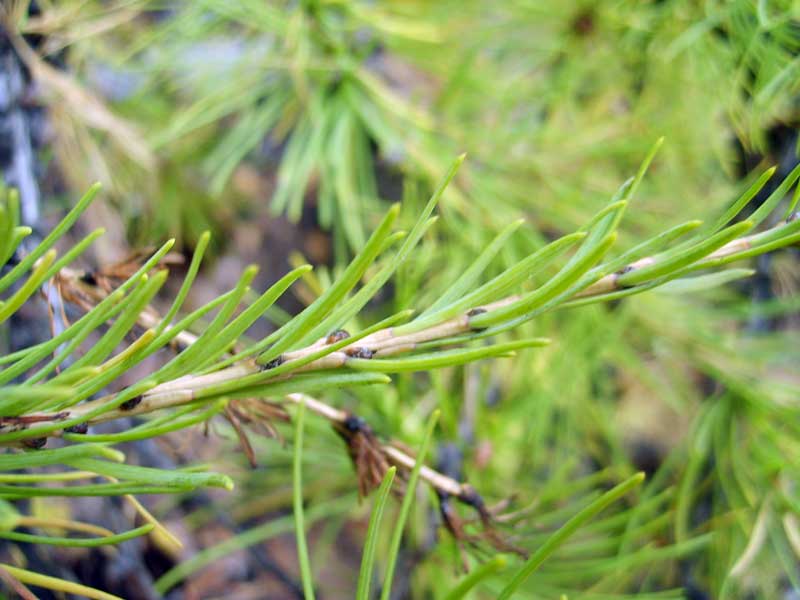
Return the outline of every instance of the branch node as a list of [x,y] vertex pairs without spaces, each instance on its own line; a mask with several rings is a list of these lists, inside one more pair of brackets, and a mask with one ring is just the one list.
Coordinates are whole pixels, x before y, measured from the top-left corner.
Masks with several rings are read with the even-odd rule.
[[466,313],[467,319],[467,323],[471,330],[477,332],[485,330],[487,328],[475,327],[471,326],[469,323],[470,318],[487,312],[486,308],[482,308],[478,307],[480,308],[475,308],[471,309]]
[[631,287],[632,286],[620,285],[619,281],[619,277],[628,273],[635,271],[637,268],[634,264],[629,264],[624,267],[613,273],[613,287],[618,289],[623,288]]
[[348,415],[343,422],[344,427],[350,432],[355,433],[364,431],[365,429],[369,429],[366,421],[362,418],[356,415],[352,414],[348,414]]
[[36,450],[43,448],[47,442],[47,437],[41,437],[39,438],[30,438],[22,440],[21,443],[23,447]]
[[284,355],[281,355],[261,366],[260,365],[260,370],[263,371],[269,370],[277,367],[283,364],[285,360]]
[[326,344],[330,345],[350,337],[350,333],[343,329],[338,329],[331,332],[326,338]]
[[65,428],[63,432],[70,433],[85,434],[88,432],[89,426],[88,422],[84,422]]
[[132,410],[140,404],[142,400],[142,396],[140,395],[124,402],[119,406],[120,410],[124,411],[128,411]]
[[333,423],[333,427],[346,443],[350,457],[356,469],[360,498],[366,497],[370,491],[378,487],[390,465],[383,451],[379,441],[366,421],[356,415],[349,413],[342,422]]
[[346,355],[352,358],[366,359],[370,359],[374,357],[375,352],[369,348],[363,347],[353,347],[355,348],[350,348],[345,351]]

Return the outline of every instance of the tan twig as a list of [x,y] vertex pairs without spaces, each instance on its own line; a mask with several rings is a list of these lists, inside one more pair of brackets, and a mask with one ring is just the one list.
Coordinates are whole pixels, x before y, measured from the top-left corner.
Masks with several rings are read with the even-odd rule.
[[[379,358],[412,351],[421,344],[449,338],[471,332],[470,319],[472,315],[489,312],[517,301],[521,296],[513,295],[486,305],[472,308],[457,316],[422,330],[398,336],[392,327],[377,331],[347,346],[276,376],[270,376],[269,367],[300,361],[331,342],[326,338],[319,339],[308,347],[285,353],[270,365],[262,366],[250,357],[218,371],[203,375],[188,375],[157,385],[140,396],[117,408],[90,419],[87,423],[92,424],[187,404],[204,398],[203,392],[212,386],[236,381],[249,376],[263,375],[262,383],[286,380],[298,373],[346,367],[350,359]],[[65,299],[75,302],[88,310],[110,292],[110,286],[87,282],[86,273],[65,269],[58,275],[60,288],[65,291]],[[51,415],[29,415],[39,422],[24,426],[32,430],[45,427],[49,422],[71,420],[87,414],[114,399],[114,393]],[[597,296],[619,289],[618,274],[653,264],[654,257],[645,257],[634,262],[618,272],[604,276],[580,292],[575,297]],[[752,247],[752,235],[732,241],[701,260],[698,264],[729,256]],[[141,325],[152,328],[160,325],[160,315],[148,307],[140,317]],[[188,332],[180,332],[175,338],[181,345],[190,346],[197,338]],[[0,421],[0,432],[9,432],[23,428],[18,424]]]

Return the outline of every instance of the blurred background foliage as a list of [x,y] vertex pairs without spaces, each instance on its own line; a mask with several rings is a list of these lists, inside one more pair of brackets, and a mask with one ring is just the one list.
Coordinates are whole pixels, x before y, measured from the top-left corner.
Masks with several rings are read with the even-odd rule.
[[[271,313],[276,323],[326,289],[394,201],[402,200],[401,223],[411,225],[455,154],[466,151],[468,159],[442,200],[440,228],[423,239],[416,260],[400,269],[392,288],[367,307],[362,326],[405,308],[423,308],[436,300],[500,230],[519,217],[527,223],[510,236],[486,272],[493,276],[546,243],[585,224],[637,169],[658,137],[667,137],[620,227],[623,250],[689,218],[713,222],[767,167],[778,167],[755,206],[798,164],[800,3],[791,0],[552,2],[426,2],[207,0],[13,1],[5,8],[10,37],[35,86],[35,101],[47,110],[48,142],[39,159],[52,167],[55,193],[75,195],[99,179],[114,203],[90,208],[88,222],[116,232],[109,255],[171,236],[189,254],[204,229],[212,229],[217,263],[204,273],[209,295],[221,291],[228,268],[253,259],[265,265],[265,280],[272,283],[303,256],[321,267],[306,277],[296,299]],[[521,335],[548,335],[556,342],[545,350],[424,375],[399,375],[393,388],[332,391],[325,399],[358,412],[377,431],[417,448],[432,406],[443,410],[433,452],[443,471],[470,481],[492,502],[510,498],[520,513],[513,537],[533,549],[552,526],[636,468],[651,474],[636,502],[571,541],[526,584],[519,597],[542,598],[792,597],[800,592],[797,449],[800,348],[797,340],[800,269],[796,247],[757,259],[754,279],[688,296],[666,290],[614,303],[544,314],[521,328]],[[358,550],[367,502],[354,515],[352,466],[331,428],[308,417],[303,461],[312,530],[312,560],[326,597],[347,597],[353,564],[339,548]],[[236,495],[157,506],[191,531],[225,527],[240,533],[256,526],[252,544],[281,533],[280,512],[291,505],[291,455],[272,440],[255,440],[259,469],[250,472],[236,452],[221,452],[241,487]],[[444,597],[460,562],[454,540],[438,534],[431,504],[419,501],[402,549],[395,597]],[[216,594],[232,581],[244,595],[254,584],[227,566],[196,576]],[[273,579],[291,591],[296,566],[269,563]],[[480,597],[496,597],[505,581],[501,567],[484,581]],[[215,448],[236,446],[229,430]],[[237,536],[229,552],[246,546]]]

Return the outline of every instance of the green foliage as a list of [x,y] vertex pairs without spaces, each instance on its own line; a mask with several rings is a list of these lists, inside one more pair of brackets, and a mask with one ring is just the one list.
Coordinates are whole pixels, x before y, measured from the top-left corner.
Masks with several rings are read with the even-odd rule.
[[[403,549],[424,556],[406,582],[413,597],[498,597],[525,564],[508,550],[528,551],[536,568],[515,591],[516,597],[682,598],[681,585],[696,585],[715,597],[775,597],[797,583],[796,412],[798,350],[791,330],[748,335],[745,323],[774,318],[791,324],[798,279],[796,266],[781,253],[772,256],[775,299],[751,303],[740,280],[754,273],[752,258],[800,242],[798,168],[774,186],[775,166],[788,152],[771,146],[776,132],[797,121],[798,7],[792,0],[713,2],[422,3],[217,1],[156,3],[71,1],[42,4],[44,17],[29,17],[25,0],[10,11],[9,32],[43,35],[43,44],[24,58],[51,110],[60,165],[75,191],[100,178],[124,216],[120,227],[107,212],[101,224],[151,241],[173,236],[195,249],[180,291],[168,294],[160,262],[171,242],[49,341],[0,356],[0,444],[19,449],[50,437],[50,449],[5,454],[0,493],[9,502],[42,494],[75,495],[190,492],[206,486],[239,488],[223,505],[231,514],[261,515],[295,507],[295,517],[275,516],[186,560],[158,580],[161,593],[222,556],[292,531],[305,543],[305,528],[320,528],[300,554],[304,587],[321,586],[333,537],[356,514],[353,469],[331,427],[345,412],[359,415],[380,434],[419,447],[434,409],[442,411],[430,454],[441,458],[448,443],[462,451],[464,475],[486,499],[516,498],[509,514],[491,514],[489,531],[509,543],[505,548],[461,508],[431,548],[431,506],[444,513],[449,498],[419,495],[404,515]],[[267,467],[248,478],[231,451],[214,464],[220,473],[158,472],[128,465],[113,444],[177,432],[212,419],[224,436],[241,438],[242,429],[217,417],[279,400],[296,404],[298,392],[320,394],[326,409],[305,401],[304,444],[284,453],[272,441],[250,436],[251,454]],[[238,221],[268,214],[315,221],[331,233],[332,265],[311,267],[300,263],[259,295],[255,267],[247,267],[233,289],[199,307],[185,308],[203,261]],[[94,231],[77,243],[64,235],[97,191],[93,188],[43,243],[13,255],[31,229],[18,224],[19,205],[13,190],[4,190],[0,210],[0,265],[16,259],[0,275],[0,319],[6,323],[44,288],[87,292],[71,266],[103,232]],[[632,453],[643,440],[666,457],[652,479],[565,538],[577,516],[637,470]],[[386,519],[369,529],[362,573],[392,571],[397,554]],[[63,430],[131,415],[136,426],[114,435]],[[296,315],[283,314],[277,303],[294,290],[307,306]],[[64,50],[69,75],[43,69],[42,59]],[[14,535],[21,514],[9,503],[5,531]],[[255,326],[282,316],[272,334],[253,336]],[[162,319],[148,307],[159,296],[171,302]],[[198,530],[213,517],[200,509],[187,520]],[[344,327],[351,337],[324,344],[321,339]],[[374,517],[394,509],[391,500],[377,500]],[[396,466],[398,487],[416,463]],[[462,167],[449,160],[466,149],[471,157]],[[358,593],[365,598],[373,582],[365,574]],[[21,424],[20,417],[69,415]],[[137,366],[137,382],[121,384]],[[298,484],[287,496],[289,471]],[[451,564],[472,568],[463,578]]]
[[357,600],[368,600],[370,596],[370,587],[375,558],[377,537],[380,531],[380,527],[383,511],[392,487],[397,467],[389,467],[377,492],[365,540],[364,549],[359,576],[356,596]]
[[387,600],[391,593],[394,574],[397,564],[398,556],[405,527],[416,492],[416,487],[423,462],[426,458],[430,445],[433,433],[441,413],[437,410],[432,413],[427,422],[424,437],[414,466],[408,480],[407,486],[396,522],[393,529],[387,561],[386,570],[382,587],[381,600]]
[[303,431],[304,423],[305,404],[301,400],[295,419],[295,430],[293,468],[293,509],[295,520],[296,541],[298,550],[298,556],[303,586],[304,596],[313,600],[315,596],[312,580],[310,562],[305,538],[306,534],[304,522],[302,474]]
[[638,473],[606,493],[586,507],[573,517],[557,531],[528,559],[524,565],[514,576],[498,597],[502,600],[510,598],[525,580],[569,537],[583,525],[611,504],[642,483],[644,479],[644,473]]
[[[61,351],[51,340],[4,357],[3,417],[0,426],[0,442],[7,446],[37,447],[60,431],[69,443],[61,448],[9,454],[0,457],[4,473],[51,466],[106,479],[108,483],[83,483],[55,488],[37,485],[36,478],[0,485],[0,497],[11,500],[39,496],[119,495],[186,492],[205,486],[233,487],[229,477],[212,473],[161,470],[124,464],[124,455],[102,444],[149,437],[193,425],[232,405],[237,398],[280,397],[287,394],[390,381],[384,374],[449,368],[544,344],[540,338],[472,345],[468,343],[522,327],[529,320],[569,304],[576,296],[597,300],[638,293],[671,282],[673,294],[682,287],[703,288],[741,276],[741,269],[685,279],[680,276],[750,251],[795,242],[796,220],[744,238],[754,225],[744,222],[659,252],[644,263],[636,253],[622,255],[639,261],[622,273],[610,257],[625,204],[615,198],[565,243],[553,243],[482,285],[479,276],[498,246],[493,240],[458,284],[463,293],[443,295],[434,311],[423,311],[404,326],[389,326],[411,316],[408,310],[365,329],[352,322],[378,290],[414,255],[430,224],[431,214],[460,158],[396,252],[384,257],[397,207],[390,209],[385,220],[336,281],[305,310],[263,340],[243,343],[243,334],[308,267],[297,268],[244,308],[239,309],[257,269],[249,266],[233,289],[194,313],[217,312],[207,325],[171,360],[134,383],[93,400],[86,399],[115,383],[120,376],[188,330],[197,320],[189,318],[171,324],[159,319],[131,342],[125,342],[167,277],[157,263],[172,244],[166,244],[71,327],[78,341]],[[94,188],[55,230],[3,277],[8,297],[0,306],[11,315],[40,287],[50,284],[45,276],[56,259],[54,243],[65,234],[97,192]],[[538,550],[503,593],[508,595],[528,578],[536,567],[591,517],[642,479],[637,476],[599,498],[569,521]],[[646,564],[663,556],[681,556],[709,543],[707,537],[690,535],[685,517],[689,500],[684,492],[677,497],[676,518],[680,528],[674,547],[629,549],[621,564]],[[296,426],[294,507],[304,585],[308,597],[313,594],[310,558],[305,546],[301,474],[307,455],[301,440],[304,400],[300,400]],[[405,497],[388,552],[384,596],[389,594],[400,543],[437,413],[429,419],[420,456],[410,474]],[[126,433],[102,436],[69,432],[70,426],[95,423],[132,414],[150,419]],[[14,533],[14,519],[4,537],[18,541],[81,546],[98,545],[105,539],[64,538]],[[579,572],[599,577],[621,567],[619,561],[586,561]],[[199,258],[193,262],[168,314],[174,320],[199,265]],[[355,333],[347,339],[316,342],[321,332],[335,325],[346,325]],[[548,269],[546,265],[562,251],[580,239],[581,243],[560,268]],[[8,385],[55,351],[58,358],[18,384]],[[536,517],[543,524],[573,511],[571,503]],[[153,524],[106,538],[111,543],[150,532]],[[3,196],[3,219],[16,218],[14,195]],[[554,476],[553,500],[569,498],[570,491]],[[63,271],[55,274],[62,286],[77,285],[81,278]],[[101,333],[94,344],[76,354],[91,331]],[[659,519],[637,526],[653,533],[661,527]],[[167,575],[159,585],[165,590],[178,580]],[[536,585],[546,585],[563,567],[558,567]],[[59,372],[53,368],[71,355],[73,360]],[[0,227],[12,232],[17,224],[3,221]],[[681,490],[693,489],[689,472]],[[523,285],[523,292],[508,296],[510,289]],[[525,542],[536,545],[537,535],[528,535]],[[455,349],[441,349],[454,344],[469,344]],[[542,270],[551,271],[543,278],[534,276]],[[616,528],[627,521],[610,519]],[[241,347],[233,359],[228,350]],[[578,479],[576,492],[587,484]]]

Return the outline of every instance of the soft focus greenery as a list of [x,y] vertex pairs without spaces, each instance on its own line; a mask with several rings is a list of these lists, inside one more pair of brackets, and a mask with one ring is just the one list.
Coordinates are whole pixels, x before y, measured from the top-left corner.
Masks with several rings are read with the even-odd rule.
[[[199,282],[210,274],[199,266],[212,230],[210,253],[231,251],[223,241],[256,214],[304,224],[315,223],[330,234],[331,261],[312,270],[286,262],[287,276],[261,296],[250,290],[256,271],[246,267],[236,288],[201,308],[183,311],[183,290],[168,315],[179,327],[160,326],[125,350],[121,344],[144,308],[158,295],[168,308],[175,299],[155,266],[167,247],[62,337],[13,355],[1,355],[4,417],[66,409],[104,389],[98,416],[162,383],[227,367],[231,347],[265,364],[342,326],[355,335],[388,318],[398,332],[412,334],[515,292],[524,294],[515,304],[470,317],[472,332],[427,342],[410,354],[349,361],[348,367],[269,382],[292,367],[205,392],[201,400],[145,416],[138,430],[105,439],[71,434],[65,447],[5,455],[1,495],[9,501],[43,492],[12,470],[58,464],[107,478],[61,490],[76,494],[188,493],[202,486],[237,487],[222,503],[237,520],[269,514],[260,524],[179,564],[156,583],[164,592],[219,557],[284,533],[322,524],[297,558],[304,588],[325,588],[322,570],[338,532],[372,510],[359,597],[370,597],[398,566],[397,553],[421,557],[409,577],[412,597],[679,598],[689,591],[713,597],[776,597],[799,588],[800,533],[798,488],[797,269],[797,141],[800,22],[799,2],[548,2],[187,1],[43,2],[38,17],[18,0],[4,16],[18,34],[45,33],[39,54],[24,55],[51,111],[56,162],[77,196],[99,179],[105,186],[103,201],[133,243],[160,243],[168,236],[194,252]],[[250,437],[260,469],[250,477],[231,429],[218,420],[229,449],[210,473],[154,471],[126,464],[111,442],[161,435],[198,424],[244,394],[272,398],[303,391],[364,418],[382,438],[400,439],[434,464],[454,445],[463,457],[456,470],[491,504],[512,498],[499,532],[532,554],[527,561],[482,542],[463,555],[430,509],[440,502],[433,494],[408,494],[398,503],[380,489],[359,505],[353,466],[331,424],[309,412],[281,431],[291,442],[287,450],[268,437]],[[76,256],[54,254],[47,243],[1,280],[0,321],[17,311],[39,286]],[[118,381],[133,365],[170,344],[182,329],[205,337],[139,381],[122,387]],[[0,262],[6,262],[27,231],[16,223],[14,193],[4,193]],[[620,289],[582,299],[573,296],[594,282],[647,255],[656,263],[619,275]],[[101,341],[68,366],[63,341],[105,330]],[[747,236],[753,246],[722,260],[705,259],[725,243]],[[290,288],[307,308],[281,320],[277,300]],[[60,239],[97,191],[93,188],[52,236]],[[249,338],[247,329],[263,316],[277,329],[267,337]],[[21,514],[9,503],[3,536],[12,535]],[[215,517],[201,509],[186,519],[198,531]],[[43,59],[61,53],[68,71],[51,71]],[[0,434],[0,444],[35,438],[28,433]],[[469,156],[454,176],[453,157]],[[755,255],[792,244],[762,260]],[[636,471],[654,469],[642,484]],[[274,511],[294,507],[294,518]]]

